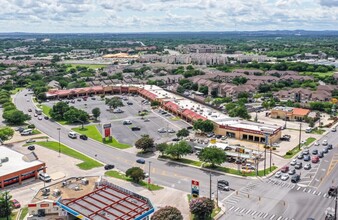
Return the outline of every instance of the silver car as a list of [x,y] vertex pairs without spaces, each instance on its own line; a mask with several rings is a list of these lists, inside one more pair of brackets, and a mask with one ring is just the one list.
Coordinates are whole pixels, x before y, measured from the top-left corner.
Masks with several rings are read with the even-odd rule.
[[281,180],[284,181],[288,180],[289,179],[289,175],[288,174],[284,174],[281,176]]

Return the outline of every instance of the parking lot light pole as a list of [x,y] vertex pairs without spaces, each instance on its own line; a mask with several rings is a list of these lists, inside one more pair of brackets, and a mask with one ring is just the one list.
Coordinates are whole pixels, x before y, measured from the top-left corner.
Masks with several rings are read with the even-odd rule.
[[149,174],[148,179],[148,189],[150,189],[151,177],[151,161],[149,161],[149,169],[148,167],[149,171],[148,169],[148,176]]
[[61,127],[57,128],[58,132],[58,136],[59,134],[58,139],[58,150],[59,154],[58,157],[62,156],[61,155],[61,151],[60,142],[60,132],[61,128],[59,128]]
[[301,148],[301,133],[302,123],[300,123],[299,134],[299,151]]

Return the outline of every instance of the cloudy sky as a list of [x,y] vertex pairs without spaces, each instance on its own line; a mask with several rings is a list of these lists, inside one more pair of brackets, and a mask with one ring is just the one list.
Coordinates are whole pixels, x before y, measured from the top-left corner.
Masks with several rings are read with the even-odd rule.
[[0,0],[0,32],[52,32],[57,33],[64,32],[148,32],[171,31],[213,31],[254,30],[292,30],[296,29],[315,30],[338,30],[338,0]]

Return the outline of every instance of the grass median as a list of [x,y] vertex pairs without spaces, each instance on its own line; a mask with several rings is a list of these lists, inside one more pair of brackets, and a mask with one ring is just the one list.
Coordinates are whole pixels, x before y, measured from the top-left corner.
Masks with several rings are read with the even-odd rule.
[[[60,144],[60,147],[61,153],[66,155],[80,160],[84,162],[77,164],[77,165],[80,169],[87,170],[94,168],[104,166],[101,163],[85,155],[66,146],[62,144]],[[42,146],[55,151],[58,152],[59,150],[59,142],[49,141],[47,142],[36,142],[35,144]]]
[[[131,178],[128,177],[124,174],[117,171],[111,170],[113,171],[109,171],[105,172],[105,175],[111,177],[123,180],[134,183]],[[160,190],[164,188],[163,187],[158,185],[152,184],[149,185],[149,190],[152,191]],[[148,183],[144,181],[140,181],[139,183],[135,183],[143,187],[148,189]]]
[[192,160],[183,158],[177,159],[175,159],[170,156],[164,155],[162,155],[157,158],[165,159],[169,159],[173,161],[182,163],[195,166],[200,167],[203,165],[203,162],[199,161]]
[[102,143],[106,144],[113,147],[121,149],[126,149],[131,147],[130,145],[118,142],[113,136],[112,141],[107,140],[103,141],[102,140],[102,136],[98,129],[97,129],[96,125],[87,125],[89,126],[85,126],[83,130],[81,127],[77,128],[72,128],[75,132],[86,135],[87,136],[90,138]]
[[[294,157],[294,155],[295,155],[301,151],[301,147],[299,147],[299,144],[291,150],[288,151],[283,157],[283,158],[288,159],[290,159]],[[304,144],[304,146],[308,146],[313,143],[316,139],[317,138],[310,137],[308,138],[307,139]]]
[[28,213],[28,207],[24,207],[21,212],[19,218],[19,220],[21,220],[25,219],[25,218]]

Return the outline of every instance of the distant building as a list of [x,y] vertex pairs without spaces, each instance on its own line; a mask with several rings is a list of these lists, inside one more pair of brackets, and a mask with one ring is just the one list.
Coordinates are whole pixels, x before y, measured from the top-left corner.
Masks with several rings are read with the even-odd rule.
[[276,107],[271,110],[271,114],[270,117],[273,118],[286,120],[291,121],[302,121],[310,114],[310,110],[308,109],[297,108],[287,107]]

